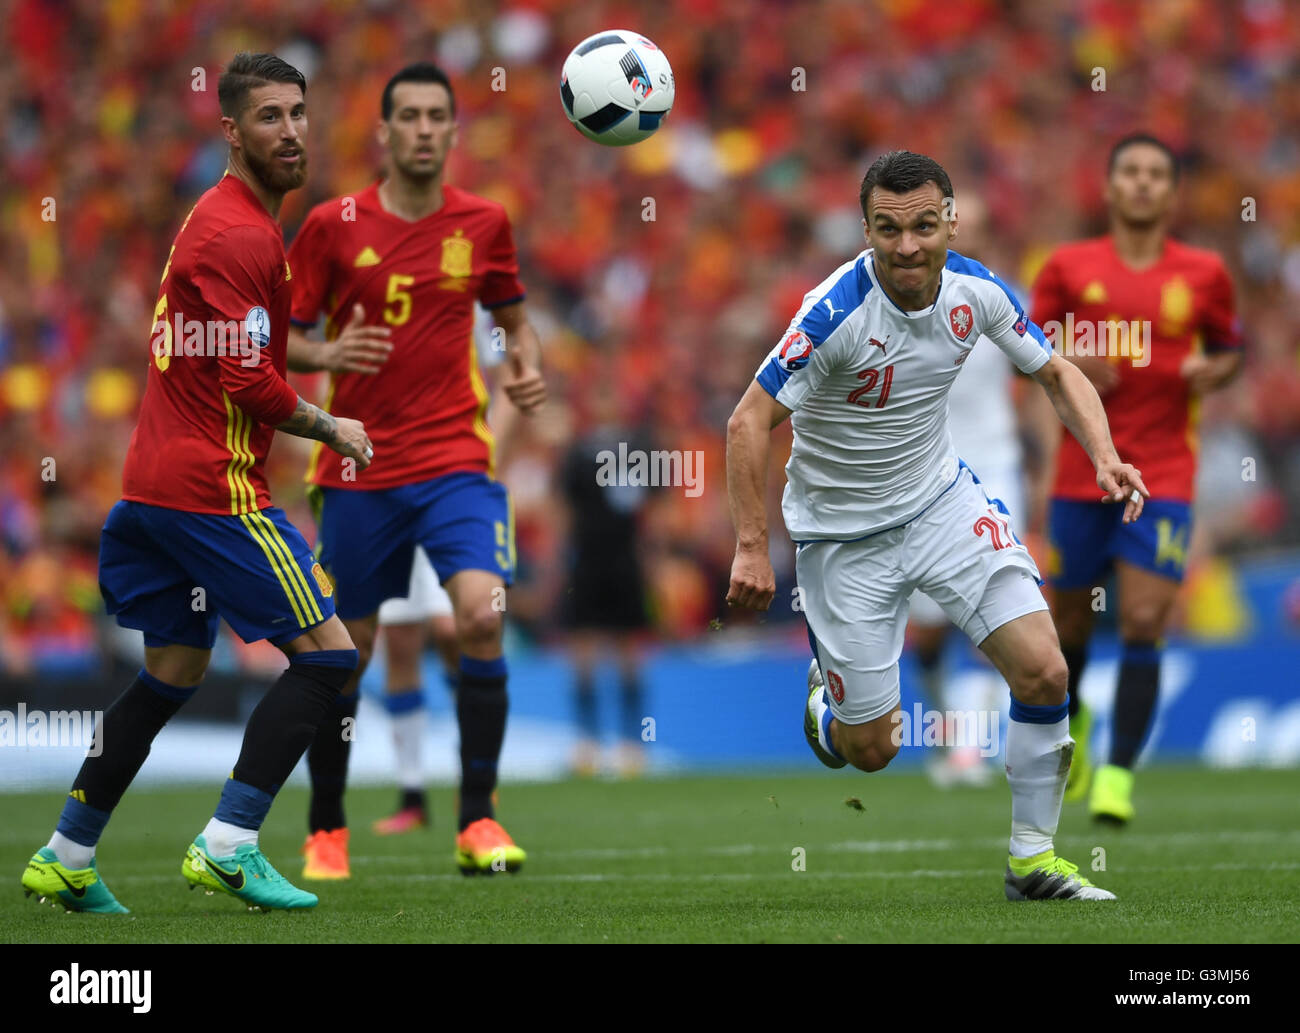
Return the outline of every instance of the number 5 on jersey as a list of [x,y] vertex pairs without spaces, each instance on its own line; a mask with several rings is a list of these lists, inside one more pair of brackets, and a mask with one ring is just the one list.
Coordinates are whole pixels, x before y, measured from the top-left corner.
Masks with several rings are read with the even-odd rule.
[[400,326],[408,322],[411,314],[412,298],[409,291],[402,289],[411,287],[416,280],[412,276],[394,273],[390,275],[387,286],[386,301],[389,306],[395,305],[396,309],[386,307],[383,311],[383,319],[391,326]]

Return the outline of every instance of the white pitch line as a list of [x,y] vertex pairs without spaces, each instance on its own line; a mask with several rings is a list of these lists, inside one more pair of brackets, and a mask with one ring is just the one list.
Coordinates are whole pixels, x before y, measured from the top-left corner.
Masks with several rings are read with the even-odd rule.
[[[787,872],[781,869],[768,872],[615,873],[611,872],[576,873],[532,873],[513,876],[502,881],[575,883],[596,882],[686,882],[698,880],[719,881],[751,881],[789,876],[798,878],[843,880],[860,879],[929,879],[1000,878],[1002,873],[991,866],[977,869],[922,869],[848,872],[840,871],[821,871]],[[1207,865],[1186,865],[1119,867],[1104,873],[1087,873],[1103,881],[1108,877],[1178,872],[1229,871],[1254,871],[1263,872],[1300,870],[1300,862],[1243,863],[1227,862]],[[440,873],[390,874],[368,873],[354,877],[353,883],[462,881],[466,878],[460,874]],[[113,883],[150,883],[177,882],[179,887],[179,876],[163,875],[114,875]]]

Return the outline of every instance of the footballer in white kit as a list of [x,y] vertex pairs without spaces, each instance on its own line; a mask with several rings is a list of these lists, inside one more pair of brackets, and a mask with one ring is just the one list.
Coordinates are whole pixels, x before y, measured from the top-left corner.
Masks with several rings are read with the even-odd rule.
[[781,511],[797,550],[796,566],[813,649],[804,722],[809,745],[824,764],[876,772],[898,754],[899,662],[910,594],[920,588],[982,649],[1006,679],[1013,694],[1005,763],[1012,796],[1012,833],[1004,884],[1007,899],[1115,899],[1083,877],[1052,847],[1074,744],[1068,733],[1065,666],[1032,558],[1016,537],[1009,515],[985,495],[949,437],[947,395],[969,351],[983,335],[1045,388],[1061,418],[1092,458],[1106,500],[1125,503],[1125,521],[1138,518],[1146,493],[1139,473],[1116,456],[1099,397],[1083,374],[1056,355],[1005,284],[982,265],[947,249],[958,229],[949,177],[933,159],[901,150],[882,155],[868,170],[860,192],[868,248],[810,291],[781,340],[766,358],[728,423],[728,494],[738,539],[727,603],[766,610],[776,590],[766,530],[765,481],[771,428],[791,416],[794,437]]

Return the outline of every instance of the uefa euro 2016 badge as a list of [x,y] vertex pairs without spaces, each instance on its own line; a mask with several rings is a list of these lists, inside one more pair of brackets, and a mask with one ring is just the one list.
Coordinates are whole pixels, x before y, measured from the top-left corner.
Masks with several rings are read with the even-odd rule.
[[255,306],[247,312],[244,322],[244,335],[259,348],[268,346],[270,340],[271,322],[267,310],[260,306]]
[[788,332],[780,347],[780,360],[785,369],[789,372],[793,372],[803,369],[808,363],[814,351],[814,347],[810,339],[800,330],[795,329]]

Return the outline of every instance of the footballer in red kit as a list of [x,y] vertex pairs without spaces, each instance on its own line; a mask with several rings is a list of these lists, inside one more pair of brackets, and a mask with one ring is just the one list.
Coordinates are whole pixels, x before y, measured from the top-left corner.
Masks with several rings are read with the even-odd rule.
[[[416,63],[391,78],[381,97],[378,139],[386,152],[388,172],[377,184],[312,208],[288,254],[295,273],[289,368],[331,371],[328,408],[358,414],[373,437],[378,460],[364,472],[317,449],[307,473],[318,503],[319,559],[336,586],[338,610],[362,657],[356,675],[340,699],[340,722],[355,714],[357,683],[373,650],[381,603],[408,595],[416,549],[423,549],[451,600],[459,652],[455,681],[462,770],[456,862],[465,874],[518,869],[525,855],[495,819],[493,796],[507,710],[502,599],[514,572],[513,523],[506,489],[495,480],[495,441],[486,421],[488,394],[478,363],[475,339],[475,303],[488,310],[504,335],[506,397],[524,414],[535,410],[545,398],[536,335],[527,321],[510,223],[502,206],[442,182],[445,161],[457,135],[452,84],[436,66]],[[322,728],[308,755],[313,788],[304,874],[308,878],[348,877],[348,831],[342,806],[350,738]],[[402,829],[425,824],[423,795],[404,796]],[[418,685],[389,707],[393,718],[421,705]],[[324,315],[326,341],[310,341],[304,333]]]
[[361,422],[331,415],[302,400],[284,379],[292,280],[277,219],[283,196],[306,180],[306,82],[300,72],[272,54],[238,54],[219,79],[218,94],[229,159],[224,178],[199,199],[178,232],[164,268],[149,339],[147,386],[125,464],[123,498],[108,514],[101,538],[99,582],[108,609],[122,626],[144,632],[145,664],[133,683],[103,714],[50,843],[33,856],[21,880],[26,891],[75,911],[126,913],[97,872],[96,847],[112,812],[146,759],[154,737],[200,686],[222,617],[247,643],[267,638],[286,654],[290,664],[248,718],[243,744],[212,818],[186,850],[180,870],[191,887],[228,894],[260,910],[313,908],[318,898],[293,886],[273,868],[258,846],[258,832],[273,801],[357,665],[358,653],[333,607],[332,588],[303,537],[269,498],[263,467],[275,430],[316,439],[364,470],[374,452]]
[[[1157,700],[1162,640],[1186,562],[1196,468],[1198,396],[1226,384],[1241,368],[1242,343],[1231,281],[1219,255],[1168,238],[1166,229],[1176,195],[1178,168],[1173,151],[1156,137],[1135,133],[1120,140],[1111,151],[1106,185],[1111,227],[1107,236],[1061,246],[1049,257],[1034,283],[1031,314],[1060,352],[1077,363],[1101,394],[1116,448],[1139,469],[1151,493],[1145,521],[1124,525],[1098,499],[1087,457],[1072,438],[1061,440],[1049,512],[1047,575],[1053,589],[1053,613],[1068,666],[1072,732],[1077,744],[1066,799],[1079,800],[1091,790],[1089,808],[1095,819],[1121,824],[1133,819],[1133,767],[1149,731]],[[1087,754],[1092,716],[1077,694],[1093,620],[1093,590],[1113,571],[1116,577],[1122,647],[1108,763],[1093,770]]]

